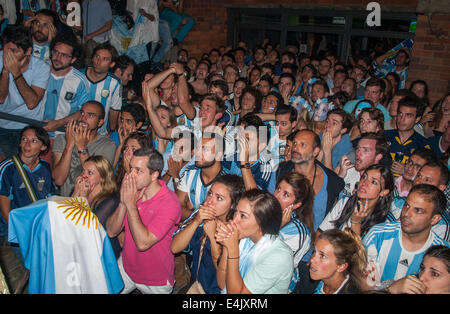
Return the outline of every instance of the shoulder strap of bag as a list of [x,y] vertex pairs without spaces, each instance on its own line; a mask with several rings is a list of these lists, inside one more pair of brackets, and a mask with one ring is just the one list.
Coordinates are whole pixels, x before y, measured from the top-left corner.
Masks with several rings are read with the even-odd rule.
[[201,261],[203,253],[207,238],[206,234],[204,234],[203,239],[201,241],[201,245],[198,264],[196,275],[196,280],[198,280],[198,275]]
[[24,168],[19,158],[16,155],[12,157],[12,159],[26,188],[29,197],[32,202],[36,202],[37,198],[33,188]]

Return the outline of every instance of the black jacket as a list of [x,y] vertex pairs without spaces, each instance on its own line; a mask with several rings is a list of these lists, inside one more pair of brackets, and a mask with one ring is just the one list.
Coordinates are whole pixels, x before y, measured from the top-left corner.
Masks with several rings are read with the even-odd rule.
[[[344,189],[345,184],[343,179],[340,177],[333,171],[323,165],[323,164],[316,160],[315,163],[317,165],[325,172],[328,178],[327,187],[326,186],[328,196],[325,216],[329,213],[335,204],[339,197],[340,192]],[[283,177],[287,173],[294,171],[294,164],[290,161],[280,163],[277,171],[277,175],[276,180],[278,184],[279,179]]]

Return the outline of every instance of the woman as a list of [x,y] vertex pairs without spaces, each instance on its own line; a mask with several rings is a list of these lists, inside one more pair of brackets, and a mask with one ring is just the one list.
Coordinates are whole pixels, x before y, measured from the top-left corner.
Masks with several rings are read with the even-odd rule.
[[426,251],[420,266],[420,271],[418,275],[411,275],[396,281],[392,285],[387,288],[388,292],[395,294],[403,293],[412,294],[450,294],[450,248],[443,246],[432,246]]
[[[205,201],[198,211],[194,213],[188,219],[189,223],[176,233],[171,244],[171,250],[175,254],[187,249],[192,252],[193,261],[191,267],[191,285],[197,278],[207,294],[219,294],[221,290],[218,286],[216,278],[216,273],[218,265],[218,260],[222,250],[221,246],[216,241],[215,236],[217,221],[225,223],[233,217],[238,202],[245,189],[244,183],[241,177],[234,175],[223,175],[216,178],[209,191]],[[201,245],[204,240],[205,242],[201,263],[198,273],[198,279],[197,274]]]
[[254,189],[244,192],[237,206],[237,210],[232,221],[227,224],[218,223],[216,234],[216,241],[223,245],[223,249],[219,265],[219,271],[216,276],[220,287],[226,286],[227,293],[234,294],[252,293],[257,294],[286,294],[293,274],[293,256],[292,251],[278,236],[282,219],[282,211],[279,202],[273,195],[266,191]]
[[116,174],[116,180],[117,186],[121,186],[122,181],[125,174],[130,172],[130,162],[133,155],[134,151],[143,147],[152,147],[152,144],[149,135],[142,132],[135,132],[130,134],[124,141],[123,147],[119,154],[123,157],[119,163]]
[[239,110],[240,108],[240,99],[242,95],[243,90],[246,88],[247,84],[245,78],[240,78],[236,80],[233,87],[233,97],[230,101],[233,111]]
[[309,263],[310,265],[310,276],[312,280],[321,280],[315,290],[315,294],[351,294],[358,293],[366,287],[364,283],[365,277],[364,271],[366,267],[366,251],[359,237],[349,229],[347,227],[344,231],[334,229],[328,230],[320,234],[315,241],[314,251]]
[[364,171],[354,194],[350,197],[342,197],[326,217],[319,227],[319,232],[323,232],[330,229],[336,228],[342,230],[347,227],[351,229],[357,234],[363,237],[371,227],[377,224],[385,222],[388,216],[393,196],[394,186],[394,182],[392,174],[389,168],[381,164],[376,164],[369,167]]
[[[120,200],[117,196],[117,191],[118,191],[112,167],[108,160],[102,156],[90,156],[83,164],[83,172],[77,177],[72,197],[85,197],[90,205],[92,212],[96,215],[103,226],[106,226],[106,222],[109,217],[115,210],[119,204]],[[121,249],[117,238],[111,238],[111,242],[116,258],[119,257]]]
[[313,209],[314,193],[309,180],[302,174],[295,172],[291,172],[282,177],[275,190],[274,195],[280,203],[283,213],[280,234],[281,239],[292,249],[294,256],[294,274],[289,289],[292,292],[297,284],[298,278],[297,266],[300,261],[310,248],[311,243],[314,236],[313,222],[314,218]]

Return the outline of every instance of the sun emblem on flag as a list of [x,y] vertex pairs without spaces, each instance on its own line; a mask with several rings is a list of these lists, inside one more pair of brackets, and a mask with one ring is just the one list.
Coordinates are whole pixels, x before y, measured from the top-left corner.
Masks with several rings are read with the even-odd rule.
[[81,221],[81,225],[90,228],[91,224],[97,229],[99,224],[97,216],[91,212],[88,202],[85,198],[70,198],[57,202],[58,205],[57,208],[65,208],[61,214],[66,214],[65,219],[69,219],[77,226]]

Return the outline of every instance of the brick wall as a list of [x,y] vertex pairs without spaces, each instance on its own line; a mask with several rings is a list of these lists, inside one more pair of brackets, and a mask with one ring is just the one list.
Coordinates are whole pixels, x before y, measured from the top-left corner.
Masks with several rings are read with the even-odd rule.
[[407,86],[413,81],[419,79],[425,80],[429,87],[429,97],[432,104],[439,99],[445,94],[450,91],[450,14],[437,14],[432,16],[431,23],[433,31],[442,29],[442,36],[438,39],[429,27],[427,15],[418,15],[417,27],[408,77]]

